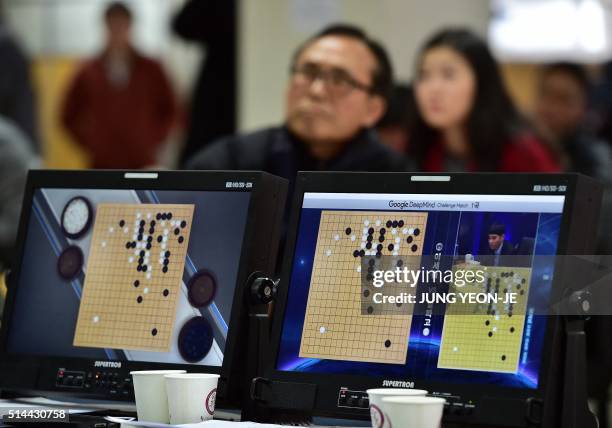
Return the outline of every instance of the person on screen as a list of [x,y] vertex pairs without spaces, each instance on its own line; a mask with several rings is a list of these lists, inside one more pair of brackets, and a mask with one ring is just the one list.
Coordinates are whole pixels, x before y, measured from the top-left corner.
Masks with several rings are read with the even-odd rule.
[[83,65],[70,85],[62,111],[62,122],[73,139],[87,151],[94,168],[138,169],[156,164],[158,151],[175,123],[177,107],[171,85],[159,62],[143,55],[132,45],[131,32],[133,18],[131,10],[122,2],[113,2],[106,8],[104,18],[107,34],[107,42],[102,53]]
[[415,77],[413,84],[417,111],[408,129],[410,151],[422,170],[428,172],[496,171],[501,172],[558,172],[560,168],[553,155],[535,138],[519,115],[506,90],[496,63],[485,42],[468,29],[443,29],[427,41],[418,56]]
[[394,152],[380,142],[373,128],[385,112],[393,82],[391,63],[383,47],[359,28],[347,25],[333,25],[313,36],[297,49],[291,61],[289,81],[286,90],[284,124],[249,133],[222,138],[194,155],[186,164],[186,169],[255,170],[262,170],[284,177],[293,182],[298,170],[339,171],[400,171],[406,168],[403,155]]
[[506,238],[506,226],[502,223],[494,223],[489,227],[487,240],[488,242],[488,248],[485,253],[484,262],[483,264],[494,266],[507,266],[507,258],[503,256],[510,256],[514,254],[514,247]]

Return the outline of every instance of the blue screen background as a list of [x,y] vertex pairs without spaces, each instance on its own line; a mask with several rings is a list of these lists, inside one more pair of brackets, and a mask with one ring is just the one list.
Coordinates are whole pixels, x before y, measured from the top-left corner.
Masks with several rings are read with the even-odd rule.
[[[527,314],[518,372],[515,374],[443,369],[436,368],[444,318],[443,309],[434,307],[434,315],[431,320],[430,332],[426,337],[422,333],[425,309],[417,304],[414,309],[406,362],[402,365],[303,358],[299,358],[299,350],[308,297],[319,225],[323,209],[302,209],[294,256],[290,283],[277,362],[277,369],[283,371],[362,375],[457,383],[493,384],[521,388],[537,388],[539,370],[542,360],[542,350],[546,328],[546,317]],[[473,254],[477,260],[487,246],[488,226],[494,222],[503,222],[506,226],[506,239],[516,244],[524,238],[532,238],[535,242],[533,253],[537,255],[556,255],[561,219],[561,214],[535,213],[476,212],[432,211],[428,215],[423,255],[433,254],[437,243],[443,243],[443,255]],[[550,295],[553,266],[544,259],[536,258],[533,267],[528,307],[546,306]],[[541,278],[548,273],[550,280],[545,281]]]

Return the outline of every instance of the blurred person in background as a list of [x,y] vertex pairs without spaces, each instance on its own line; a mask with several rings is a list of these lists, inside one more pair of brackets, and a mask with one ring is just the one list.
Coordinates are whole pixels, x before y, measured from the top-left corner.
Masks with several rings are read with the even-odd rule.
[[205,53],[190,101],[190,116],[185,143],[181,156],[180,163],[182,164],[197,151],[214,140],[220,137],[234,133],[236,129],[236,59],[237,11],[235,0],[189,0],[175,17],[173,23],[173,29],[175,33],[186,40],[201,44]]
[[191,169],[263,170],[286,178],[293,184],[298,170],[331,171],[394,171],[405,170],[406,164],[402,155],[394,152],[380,142],[373,128],[385,112],[392,85],[392,67],[384,48],[370,38],[359,28],[346,25],[335,25],[325,29],[305,42],[293,56],[290,71],[291,75],[286,92],[286,113],[284,125],[265,129],[247,134],[226,137],[197,153],[186,165]]
[[36,153],[40,153],[39,137],[35,99],[31,81],[29,61],[10,33],[4,21],[2,14],[2,4],[0,4],[0,64],[1,68],[0,77],[0,116],[16,125],[27,138],[22,141],[29,143],[29,148]]
[[176,118],[176,102],[169,82],[159,62],[141,55],[133,46],[131,39],[132,11],[122,2],[113,2],[105,10],[104,18],[107,34],[106,46],[99,56],[85,63],[75,77],[68,91],[62,111],[62,122],[74,140],[89,153],[93,168],[137,169],[154,165],[157,160],[157,151],[168,135]]
[[407,132],[410,137],[410,151],[416,159],[421,169],[428,172],[492,171],[505,172],[558,172],[560,167],[550,152],[533,136],[515,108],[505,88],[496,63],[485,42],[468,29],[443,29],[427,41],[421,51],[417,61],[416,77],[413,85],[417,107],[417,112]]
[[534,120],[542,137],[549,140],[554,148],[558,148],[560,161],[566,170],[582,173],[606,182],[610,180],[612,156],[610,146],[605,142],[595,137],[585,129],[585,120],[587,115],[589,80],[585,69],[576,63],[554,63],[545,67],[541,74],[536,102]]
[[11,266],[15,243],[25,183],[28,169],[40,166],[39,160],[32,149],[32,144],[26,134],[12,121],[0,115],[0,272],[6,267]]
[[399,153],[406,153],[408,150],[408,126],[410,119],[415,113],[414,99],[412,89],[409,85],[401,84],[396,84],[393,88],[390,98],[388,107],[385,114],[375,127],[382,142],[389,147]]

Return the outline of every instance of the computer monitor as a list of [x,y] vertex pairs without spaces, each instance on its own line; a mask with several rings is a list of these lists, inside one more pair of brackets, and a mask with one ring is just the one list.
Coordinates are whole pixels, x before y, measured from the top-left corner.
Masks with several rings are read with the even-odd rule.
[[11,276],[2,325],[0,359],[0,387],[3,391],[125,400],[134,400],[130,370],[184,369],[190,372],[220,373],[219,398],[230,403],[237,401],[247,356],[244,284],[253,271],[273,272],[276,261],[287,185],[286,180],[262,172],[219,172],[31,171],[28,178],[18,236],[17,262]]
[[[368,419],[369,415],[366,389],[384,387],[417,388],[447,399],[445,421],[500,426],[528,426],[528,422],[549,421],[560,414],[558,404],[562,369],[560,351],[560,318],[546,315],[546,308],[564,295],[555,272],[558,254],[592,254],[602,189],[594,181],[578,175],[534,174],[475,174],[417,175],[406,173],[300,173],[297,182],[272,335],[274,359],[266,378],[283,385],[296,384],[293,403],[311,403],[313,415]],[[378,264],[386,261],[395,268],[411,262],[413,271],[484,268],[483,288],[501,293],[511,289],[518,298],[515,304],[490,302],[467,307],[472,316],[461,314],[462,305],[415,300],[408,313],[406,301],[388,301],[386,306],[372,304],[381,289],[373,285]],[[441,279],[427,284],[421,278],[411,292],[416,296],[424,296],[432,285],[443,289],[452,285]]]

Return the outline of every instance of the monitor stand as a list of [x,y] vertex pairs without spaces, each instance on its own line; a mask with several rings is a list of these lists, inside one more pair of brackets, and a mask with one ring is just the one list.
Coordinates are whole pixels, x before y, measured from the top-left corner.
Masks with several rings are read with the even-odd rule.
[[599,425],[597,419],[589,409],[587,402],[588,396],[586,382],[587,373],[586,360],[586,337],[584,327],[586,321],[584,317],[571,317],[567,316],[564,321],[565,327],[565,354],[561,422],[561,428],[597,428]]

